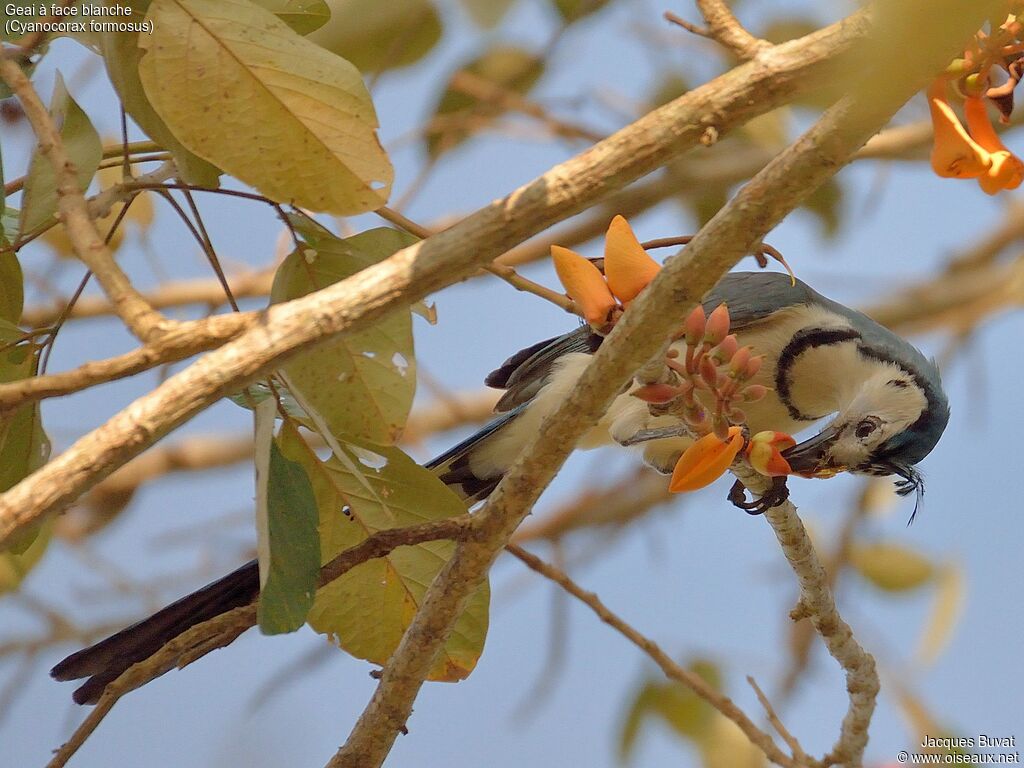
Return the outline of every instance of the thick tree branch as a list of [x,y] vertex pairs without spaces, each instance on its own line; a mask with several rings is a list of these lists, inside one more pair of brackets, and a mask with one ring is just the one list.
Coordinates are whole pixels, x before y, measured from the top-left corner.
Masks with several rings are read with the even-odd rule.
[[253,326],[260,318],[260,314],[251,312],[218,315],[202,320],[175,325],[149,343],[122,355],[103,360],[90,361],[72,370],[22,379],[0,384],[0,413],[25,403],[51,397],[68,395],[99,384],[131,376],[164,364],[180,361],[204,351],[217,348]]
[[363,329],[398,306],[405,306],[445,286],[464,279],[509,248],[663,164],[699,142],[707,127],[723,132],[810,89],[836,62],[836,57],[849,51],[864,37],[868,24],[864,11],[803,39],[773,47],[770,51],[667,104],[448,229],[407,248],[345,280],[302,298],[270,307],[253,329],[204,357],[141,398],[0,497],[0,547],[15,533],[47,513],[59,512],[112,471],[223,396],[280,365],[286,359],[340,333]]
[[[671,171],[641,182],[608,197],[584,218],[515,247],[498,258],[493,266],[515,266],[548,258],[551,244],[573,247],[602,235],[615,213],[631,218],[672,197],[703,193],[707,190],[728,187],[746,180],[762,169],[772,155],[762,148],[751,146],[702,159],[692,155],[676,164]],[[929,120],[888,129],[873,137],[856,155],[857,160],[903,160],[925,155],[932,138],[932,128]],[[196,304],[215,307],[225,303],[223,288],[214,277],[166,283],[141,296],[157,310]],[[237,299],[265,297],[269,294],[274,272],[270,269],[233,275],[230,279],[233,292]],[[68,319],[89,319],[117,314],[106,296],[82,296],[68,315]],[[26,308],[21,321],[32,328],[52,322],[59,316],[63,307],[37,305]],[[148,175],[139,179],[154,183],[161,181]],[[90,211],[96,215],[95,202],[90,200]]]
[[[562,464],[578,438],[595,423],[634,372],[662,351],[687,310],[699,301],[732,265],[764,238],[767,232],[814,190],[851,159],[853,155],[931,75],[946,64],[997,4],[980,6],[968,0],[946,0],[940,4],[921,0],[901,4],[900,13],[881,34],[904,34],[904,27],[926,24],[930,18],[944,22],[919,31],[913,51],[902,51],[898,68],[881,45],[872,46],[874,68],[862,74],[861,85],[825,113],[811,129],[764,168],[698,234],[680,256],[670,260],[630,308],[594,356],[574,390],[548,418],[478,514],[482,540],[457,544],[454,555],[428,589],[419,611],[384,670],[379,685],[347,741],[329,763],[329,768],[379,767],[411,712],[412,704],[436,656],[473,591],[485,578],[491,564]],[[885,76],[884,88],[876,81]]]
[[91,270],[116,308],[120,317],[136,337],[146,342],[173,328],[174,323],[153,310],[131,284],[127,276],[117,264],[90,216],[89,207],[78,184],[77,169],[67,153],[59,132],[29,79],[15,62],[6,58],[0,58],[0,76],[18,98],[37,137],[40,151],[51,162],[55,173],[58,201],[58,217],[64,226],[76,254]]

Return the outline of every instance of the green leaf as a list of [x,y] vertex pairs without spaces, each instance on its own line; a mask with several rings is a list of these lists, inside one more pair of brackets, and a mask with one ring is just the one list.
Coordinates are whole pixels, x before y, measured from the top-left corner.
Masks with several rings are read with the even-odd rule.
[[0,318],[16,324],[20,318],[23,308],[24,293],[23,284],[23,275],[18,258],[13,251],[0,252]]
[[314,42],[348,60],[363,73],[373,73],[407,66],[421,60],[436,44],[442,35],[442,22],[430,0],[339,0],[334,5],[333,20],[311,37]]
[[[277,634],[295,631],[303,625],[314,601],[320,565],[320,551],[317,504],[309,478],[301,465],[286,458],[272,437],[275,405],[271,402],[267,431],[269,455],[267,463],[257,462],[258,484],[257,499],[261,589],[257,612],[260,629],[265,634]],[[286,422],[282,427],[283,431],[296,429]]]
[[[503,111],[502,106],[492,101],[482,101],[453,87],[454,74],[439,101],[432,120],[425,134],[428,152],[433,158],[453,148],[471,135],[470,125],[477,130],[482,122],[499,116]],[[464,64],[460,69],[503,88],[522,94],[527,93],[536,83],[544,72],[544,61],[526,50],[508,45],[497,45],[478,57]]]
[[[49,457],[50,445],[42,426],[39,402],[25,404],[10,411],[0,413],[0,492],[6,491],[43,464]],[[8,383],[36,375],[40,348],[31,342],[19,341],[24,335],[21,329],[4,319],[0,319],[0,383]],[[18,553],[26,551],[35,537],[37,530],[27,533],[7,548]]]
[[499,23],[516,0],[461,0],[461,4],[475,24],[486,29],[491,29]]
[[53,518],[48,518],[35,530],[27,546],[19,551],[13,548],[9,551],[0,552],[0,595],[13,591],[19,586],[27,574],[38,562],[46,550],[52,538]]
[[[16,255],[12,250],[0,250],[0,319],[16,324],[20,318],[23,307],[24,293],[22,269]],[[16,234],[17,214],[13,209],[6,208],[6,194],[4,190],[4,176],[2,154],[0,154],[0,223],[0,248],[8,246],[12,243],[8,238],[8,231],[12,237]]]
[[553,5],[565,23],[571,23],[599,10],[608,4],[608,0],[552,0]]
[[[324,419],[332,434],[341,437],[347,435],[381,444],[394,443],[400,435],[412,404],[416,380],[410,310],[403,308],[388,315],[364,331],[343,335],[295,358],[285,364],[284,369],[301,400],[309,403]],[[276,302],[297,298],[341,280],[415,242],[413,236],[388,228],[378,228],[342,240],[305,218],[295,216],[291,220],[307,245],[286,257],[276,273],[270,300]]]
[[[83,191],[87,188],[97,169],[102,156],[102,148],[99,136],[85,113],[68,93],[62,77],[58,73],[51,102],[50,113],[59,130],[62,141],[69,158],[76,166],[79,187]],[[57,207],[56,177],[51,162],[37,148],[31,159],[21,202],[21,217],[18,230],[23,234],[33,231],[51,219]]]
[[[667,682],[657,679],[643,682],[636,693],[624,719],[619,739],[619,757],[623,762],[631,756],[642,726],[651,718],[664,722],[677,734],[698,744],[707,730],[715,713],[711,706],[688,687],[676,682]],[[715,664],[706,660],[698,659],[687,667],[717,690],[721,687],[720,672]]]
[[852,547],[850,555],[851,564],[861,576],[880,589],[891,592],[900,592],[913,590],[931,581],[935,574],[935,568],[927,558],[915,551],[903,546],[886,542],[877,542],[866,544],[857,544]]
[[[96,46],[103,57],[109,78],[120,99],[125,110],[151,139],[171,153],[182,180],[196,185],[218,187],[220,172],[217,167],[189,151],[178,139],[154,109],[143,88],[139,74],[139,63],[143,54],[138,45],[140,33],[111,31],[95,33]],[[150,0],[130,0],[122,4],[133,9],[132,18],[142,20],[150,5]]]
[[388,199],[394,170],[376,136],[377,118],[360,73],[351,64],[297,34],[274,15],[245,0],[154,0],[146,17],[154,23],[154,34],[140,37],[139,45],[146,50],[138,69],[146,95],[161,118],[187,148],[273,199],[314,210],[349,216],[378,208]]
[[323,27],[331,18],[331,9],[324,0],[253,0],[256,4],[271,12],[297,33],[305,36]]
[[[295,431],[283,431],[279,441],[282,454],[303,466],[312,483],[320,516],[321,563],[325,563],[344,550],[354,546],[376,531],[407,526],[463,514],[466,508],[456,494],[397,448],[375,448],[371,451],[351,445],[341,446],[342,454],[322,463]],[[319,590],[307,620],[316,631],[331,636],[348,653],[377,664],[386,663],[421,604],[428,586],[455,549],[451,541],[438,541],[397,548],[388,555],[361,564]],[[469,676],[482,652],[488,624],[489,587],[486,582],[474,592],[430,672],[431,680],[456,681]]]

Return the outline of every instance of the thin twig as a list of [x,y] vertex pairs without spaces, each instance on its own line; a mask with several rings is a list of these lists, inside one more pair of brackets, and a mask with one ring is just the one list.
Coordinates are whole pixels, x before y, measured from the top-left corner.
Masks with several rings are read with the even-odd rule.
[[516,545],[508,544],[506,550],[536,572],[555,582],[566,591],[591,608],[598,617],[643,651],[659,666],[666,676],[687,686],[724,716],[736,724],[752,743],[762,750],[767,758],[776,764],[793,768],[797,764],[779,749],[770,735],[758,728],[742,710],[728,697],[717,691],[698,675],[678,665],[652,640],[645,636],[605,606],[596,594],[584,590],[562,571]]
[[695,0],[698,8],[704,18],[709,36],[743,60],[752,59],[763,51],[772,47],[771,43],[751,35],[738,21],[724,0]]
[[0,75],[18,98],[36,134],[41,152],[50,162],[55,172],[58,201],[58,214],[76,253],[93,273],[118,311],[119,316],[136,337],[145,342],[172,329],[174,322],[162,316],[146,303],[116,262],[97,230],[89,211],[88,203],[79,187],[76,168],[69,156],[52,118],[27,77],[17,64],[6,58],[0,58]]
[[768,699],[753,677],[748,675],[746,679],[748,683],[754,690],[759,702],[762,706],[770,723],[789,748],[797,764],[802,766],[811,764],[813,762],[805,752],[799,742],[784,725]]
[[[513,286],[518,290],[535,295],[558,306],[569,313],[582,316],[582,312],[573,301],[564,294],[555,291],[520,275],[510,266],[496,261],[483,266],[483,270],[491,273]],[[432,230],[413,221],[399,212],[383,206],[375,211],[379,216],[418,237],[425,238],[433,234]]]

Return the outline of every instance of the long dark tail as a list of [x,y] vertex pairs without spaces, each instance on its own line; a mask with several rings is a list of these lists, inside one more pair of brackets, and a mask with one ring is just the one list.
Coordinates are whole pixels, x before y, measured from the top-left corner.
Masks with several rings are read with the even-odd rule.
[[[154,614],[93,645],[74,653],[53,667],[51,674],[55,679],[64,681],[88,678],[73,694],[74,701],[80,704],[95,704],[107,686],[133,665],[148,658],[169,642],[195,625],[252,602],[259,593],[259,578],[257,561],[253,560],[221,578],[185,596]],[[469,506],[485,498],[497,484],[501,476],[479,477],[470,468],[469,456],[515,418],[518,409],[496,419],[469,438],[426,465],[466,500]]]

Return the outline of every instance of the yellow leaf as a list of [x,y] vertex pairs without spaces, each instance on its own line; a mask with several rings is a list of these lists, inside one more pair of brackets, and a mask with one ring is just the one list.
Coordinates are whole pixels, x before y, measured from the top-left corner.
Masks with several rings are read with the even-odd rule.
[[922,664],[928,665],[933,663],[947,646],[962,615],[966,593],[966,587],[962,569],[954,564],[947,564],[939,569],[936,577],[937,587],[934,602],[930,617],[920,639],[916,655]]
[[896,544],[884,542],[866,544],[857,544],[852,548],[850,557],[852,565],[863,577],[876,586],[886,591],[897,592],[913,590],[929,582],[935,574],[935,569],[931,562],[918,552]]
[[[465,504],[430,471],[416,464],[398,448],[376,447],[370,450],[342,444],[342,455],[322,462],[295,430],[283,430],[278,443],[284,457],[299,464],[309,477],[319,512],[319,528],[322,564],[379,530],[408,526],[465,513]],[[313,630],[334,638],[339,646],[354,656],[383,665],[390,657],[422,602],[429,585],[455,549],[452,541],[435,541],[399,548],[382,557],[365,562],[318,590],[307,620]],[[488,627],[489,588],[486,580],[470,597],[449,638],[431,668],[429,680],[456,681],[469,676],[481,654]]]
[[323,212],[351,215],[379,208],[389,196],[394,170],[376,136],[377,116],[359,72],[350,63],[298,35],[273,14],[242,0],[154,0],[146,17],[154,24],[154,34],[141,36],[138,45],[146,50],[138,69],[146,95],[161,118],[187,148],[275,200]]
[[711,722],[699,743],[704,768],[760,768],[767,765],[764,753],[754,745],[734,722],[718,712],[714,712]]

